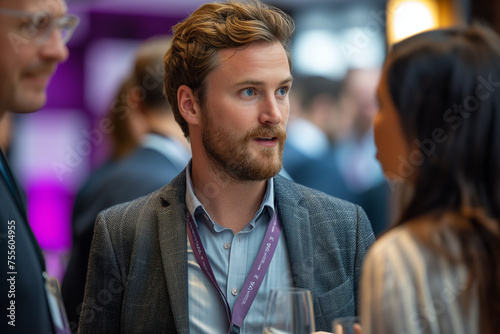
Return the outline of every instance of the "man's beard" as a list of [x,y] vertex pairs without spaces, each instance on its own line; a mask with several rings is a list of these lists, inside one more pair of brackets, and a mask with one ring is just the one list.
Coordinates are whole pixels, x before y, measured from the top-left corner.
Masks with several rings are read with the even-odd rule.
[[[209,167],[216,173],[224,179],[227,178],[237,182],[246,181],[259,181],[266,180],[273,177],[279,173],[282,167],[282,158],[286,134],[284,127],[280,126],[267,126],[263,125],[256,129],[250,131],[244,135],[239,135],[216,126],[211,117],[207,115],[209,111],[203,110],[202,122],[203,122],[201,134],[203,143],[209,162]],[[250,149],[250,144],[254,138],[270,138],[275,136],[278,141],[278,149],[275,147],[264,147],[260,149],[258,154],[252,153]]]

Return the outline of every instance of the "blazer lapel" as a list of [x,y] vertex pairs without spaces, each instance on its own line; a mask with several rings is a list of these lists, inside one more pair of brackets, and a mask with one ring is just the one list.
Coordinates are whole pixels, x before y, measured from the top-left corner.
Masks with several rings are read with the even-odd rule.
[[292,274],[295,287],[302,287],[306,288],[313,285],[314,279],[313,275],[314,259],[312,240],[312,232],[310,228],[309,217],[307,209],[300,205],[302,196],[290,187],[291,183],[280,175],[275,178],[275,194],[277,209],[283,228],[289,255]]
[[2,165],[7,179],[3,180],[6,186],[9,190],[17,205],[19,210],[27,222],[26,206],[25,199],[21,194],[22,192],[16,180],[4,155],[0,149],[0,162]]
[[185,334],[189,334],[188,297],[187,256],[187,243],[185,193],[185,172],[182,172],[179,176],[174,179],[169,186],[165,188],[164,192],[160,195],[163,201],[163,205],[158,214],[158,228],[160,248],[171,309],[173,314],[176,327],[178,333]]
[[[46,271],[45,262],[42,250],[28,222],[27,207],[26,202],[26,198],[11,170],[9,165],[2,151],[0,149],[0,162],[3,165],[4,173],[0,173],[0,182],[4,182],[6,189],[12,196],[10,196],[15,203],[20,214],[23,219],[22,223],[25,224],[25,228],[28,234],[32,241],[32,244],[35,249],[39,261],[43,271]],[[5,179],[6,176],[9,180]]]

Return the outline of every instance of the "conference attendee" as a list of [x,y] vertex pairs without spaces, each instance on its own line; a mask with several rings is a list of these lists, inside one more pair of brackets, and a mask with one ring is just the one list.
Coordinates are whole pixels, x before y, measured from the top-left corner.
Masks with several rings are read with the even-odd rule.
[[[287,126],[287,137],[283,157],[283,163],[284,167],[294,181],[298,183],[359,205],[364,209],[370,221],[375,235],[379,234],[386,229],[389,219],[388,190],[379,165],[375,158],[374,153],[364,149],[357,149],[369,142],[373,143],[373,136],[362,135],[368,139],[359,141],[360,125],[358,120],[361,110],[370,108],[355,108],[347,105],[353,104],[352,90],[365,92],[356,94],[361,99],[370,94],[370,85],[364,82],[362,87],[368,86],[364,89],[356,89],[352,79],[347,80],[348,88],[343,88],[344,84],[324,77],[312,76],[300,76],[294,78],[293,89],[291,93],[291,98],[295,98],[294,113]],[[357,168],[359,173],[366,173],[366,179],[372,179],[369,175],[380,170],[380,180],[360,187],[353,186],[351,180],[346,173],[347,165],[352,170]],[[372,161],[377,165],[372,169],[367,161]],[[376,88],[376,82],[373,86],[372,99]],[[373,132],[367,128],[364,132]]]
[[360,207],[294,183],[278,174],[281,169],[289,105],[288,95],[292,82],[289,45],[294,25],[290,17],[278,9],[255,1],[205,4],[173,28],[172,44],[165,56],[165,91],[178,123],[191,144],[192,159],[187,168],[165,187],[149,195],[102,212],[97,218],[90,256],[84,301],[79,328],[80,333],[251,333],[261,333],[267,298],[272,288],[297,287],[309,289],[312,293],[317,331],[330,330],[333,318],[356,314],[359,278],[365,253],[374,238],[368,219]]
[[337,143],[342,141],[350,132],[352,117],[343,112],[339,106],[339,100],[342,84],[329,78],[318,76],[294,76],[293,89],[290,96],[291,105],[290,117],[287,127],[287,140],[285,146],[283,158],[283,165],[294,181],[315,188],[311,185],[324,183],[321,175],[312,175],[303,171],[304,165],[311,161],[322,160]]
[[111,108],[104,117],[108,118],[112,124],[112,130],[108,134],[111,144],[108,161],[118,161],[122,159],[138,148],[147,131],[147,126],[145,118],[140,112],[134,112],[138,110],[136,107],[140,97],[131,95],[131,89],[136,85],[132,75],[124,79],[121,84],[114,99],[111,104]]
[[395,45],[387,58],[378,90],[380,109],[375,120],[375,138],[379,159],[386,175],[391,181],[402,185],[410,196],[395,227],[378,240],[369,251],[363,270],[361,319],[364,333],[483,333],[491,334],[499,332],[500,324],[500,246],[500,202],[498,193],[500,188],[500,96],[497,91],[500,84],[500,38],[489,29],[478,25],[473,26],[430,31],[409,38]]
[[[76,197],[73,214],[73,245],[71,255],[62,286],[62,294],[72,330],[76,332],[82,306],[87,270],[95,220],[99,212],[114,205],[132,200],[152,192],[166,185],[185,168],[191,156],[188,144],[176,122],[171,109],[163,94],[163,57],[170,44],[170,37],[158,36],[145,41],[138,49],[131,78],[124,83],[123,92],[126,97],[123,102],[120,91],[112,112],[120,115],[115,121],[119,126],[113,129],[122,131],[120,138],[127,137],[130,144],[115,151],[114,159],[93,174],[80,191]],[[122,129],[118,122],[129,122],[129,128]],[[140,142],[135,150],[130,151],[129,147],[136,142]],[[127,108],[125,113],[123,107]]]
[[79,189],[74,202],[72,222],[72,246],[69,260],[61,287],[62,295],[72,333],[77,331],[79,312],[83,298],[88,259],[92,239],[93,223],[98,212],[103,209],[102,203],[95,201],[95,196],[99,196],[101,191],[108,191],[101,187],[109,178],[118,164],[139,146],[141,138],[145,133],[132,131],[132,121],[136,127],[142,127],[143,123],[141,116],[137,117],[133,116],[129,100],[129,92],[133,85],[133,78],[127,78],[122,83],[117,92],[116,97],[109,112],[105,116],[111,124],[112,131],[108,134],[111,144],[109,156],[98,168],[94,170]]
[[[8,164],[3,152],[0,151],[0,250],[2,258],[0,281],[0,333],[59,333],[67,323],[63,308],[57,302],[58,286],[54,279],[48,277],[43,254],[31,229],[28,221],[25,196]],[[68,14],[65,2],[61,0],[24,0],[12,1],[0,0],[0,119],[8,112],[27,113],[40,109],[46,103],[46,90],[48,83],[58,64],[66,60],[69,54],[66,44],[78,22],[78,18]]]

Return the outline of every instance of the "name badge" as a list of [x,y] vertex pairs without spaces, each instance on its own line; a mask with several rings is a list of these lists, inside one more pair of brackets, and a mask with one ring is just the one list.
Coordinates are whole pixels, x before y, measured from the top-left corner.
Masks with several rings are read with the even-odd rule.
[[56,334],[71,334],[71,332],[69,324],[62,299],[59,284],[57,279],[49,277],[46,272],[43,272],[43,276],[45,280],[45,289],[50,312],[52,319],[53,326]]

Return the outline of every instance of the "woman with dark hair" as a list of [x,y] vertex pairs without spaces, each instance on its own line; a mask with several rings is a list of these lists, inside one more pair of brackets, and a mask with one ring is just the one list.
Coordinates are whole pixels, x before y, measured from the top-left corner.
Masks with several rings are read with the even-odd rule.
[[397,224],[377,241],[367,255],[363,270],[361,315],[364,333],[474,333],[491,334],[500,332],[500,70],[500,39],[489,29],[476,25],[471,27],[429,31],[409,38],[394,46],[387,58],[377,93],[381,108],[375,119],[375,139],[378,150],[377,156],[388,179],[409,190],[412,196],[404,203]]

